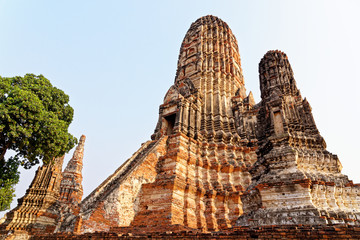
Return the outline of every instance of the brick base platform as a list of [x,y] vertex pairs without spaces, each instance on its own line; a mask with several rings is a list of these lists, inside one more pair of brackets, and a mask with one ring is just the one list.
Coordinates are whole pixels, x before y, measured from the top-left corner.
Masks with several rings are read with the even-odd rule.
[[130,228],[114,229],[114,232],[101,232],[89,233],[80,235],[60,233],[61,234],[42,235],[38,235],[29,239],[51,240],[76,239],[76,240],[91,239],[172,239],[245,239],[325,239],[360,239],[360,227],[349,226],[345,225],[323,226],[269,226],[249,228],[247,227],[239,227],[219,232],[202,233],[196,230],[182,229],[179,225],[177,228],[174,224],[173,231],[157,232],[146,232],[156,229],[137,229],[133,228],[131,233]]

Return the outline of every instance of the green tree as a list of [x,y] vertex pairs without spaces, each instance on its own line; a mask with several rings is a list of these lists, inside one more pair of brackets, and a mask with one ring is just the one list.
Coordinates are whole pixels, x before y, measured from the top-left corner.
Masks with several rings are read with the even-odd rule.
[[1,184],[0,191],[0,209],[3,210],[9,209],[12,201],[15,196],[14,191],[15,193],[14,185],[17,183],[16,180],[12,180],[8,179],[4,181],[1,178],[0,180],[0,186]]
[[[16,77],[8,78],[0,76],[0,180],[0,211],[7,209],[13,198],[14,186],[19,180],[19,175],[18,168],[20,165],[28,169],[42,161],[45,164],[50,163],[54,157],[61,156],[70,150],[77,143],[77,139],[68,132],[68,128],[73,118],[73,108],[68,103],[70,98],[63,91],[52,86],[49,80],[41,75],[37,76],[32,74],[28,74],[23,77]],[[13,156],[6,158],[5,154],[12,149]]]

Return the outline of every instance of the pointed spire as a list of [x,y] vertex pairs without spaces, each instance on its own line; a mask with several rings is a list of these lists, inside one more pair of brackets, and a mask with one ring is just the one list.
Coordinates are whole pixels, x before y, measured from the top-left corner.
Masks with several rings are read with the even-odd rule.
[[254,99],[252,91],[251,90],[248,96],[249,105],[252,106],[253,106],[257,103],[255,103],[255,99]]
[[80,139],[79,143],[75,150],[72,158],[71,158],[62,174],[63,179],[62,179],[60,187],[60,199],[63,203],[68,204],[80,203],[83,194],[82,181],[82,173],[83,161],[84,147],[85,139],[87,138],[83,134]]

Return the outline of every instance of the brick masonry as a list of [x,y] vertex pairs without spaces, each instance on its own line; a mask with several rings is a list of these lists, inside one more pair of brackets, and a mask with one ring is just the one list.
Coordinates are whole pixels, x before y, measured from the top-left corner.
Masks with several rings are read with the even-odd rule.
[[265,240],[276,239],[295,239],[293,240],[310,239],[316,240],[325,239],[360,239],[360,228],[351,226],[300,226],[292,225],[294,226],[283,225],[281,226],[277,226],[255,227],[251,228],[247,227],[238,227],[225,231],[206,233],[190,230],[183,230],[175,232],[170,231],[166,232],[144,232],[130,233],[108,232],[98,232],[79,235],[59,233],[51,236],[47,235],[40,235],[30,239],[49,240],[55,240],[72,239],[76,240],[91,239],[150,239],[213,239],[236,239],[240,240],[255,239],[261,239]]

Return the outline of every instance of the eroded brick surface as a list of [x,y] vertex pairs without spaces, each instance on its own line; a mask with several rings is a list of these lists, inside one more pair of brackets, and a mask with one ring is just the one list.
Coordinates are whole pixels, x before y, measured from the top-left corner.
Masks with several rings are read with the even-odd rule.
[[195,230],[178,228],[177,230],[174,228],[168,231],[163,231],[160,229],[156,229],[159,231],[147,232],[135,231],[131,233],[125,231],[105,232],[95,232],[97,233],[79,235],[69,234],[41,235],[30,239],[47,239],[52,240],[75,239],[79,240],[88,239],[150,239],[231,239],[245,240],[250,239],[261,239],[265,240],[276,239],[295,239],[299,240],[304,239],[360,239],[360,228],[351,226],[309,226],[303,226],[295,225],[291,226],[285,225],[280,225],[278,226],[254,227],[253,228],[245,227],[238,227],[230,229],[226,231],[207,233],[200,232]]
[[157,173],[156,169],[157,161],[165,152],[167,138],[165,137],[158,141],[148,141],[126,162],[118,169],[85,199],[81,204],[81,211],[82,223],[81,232],[107,231],[113,226],[129,226],[133,219],[139,210],[139,203],[143,193],[142,187],[143,185],[154,181]]

